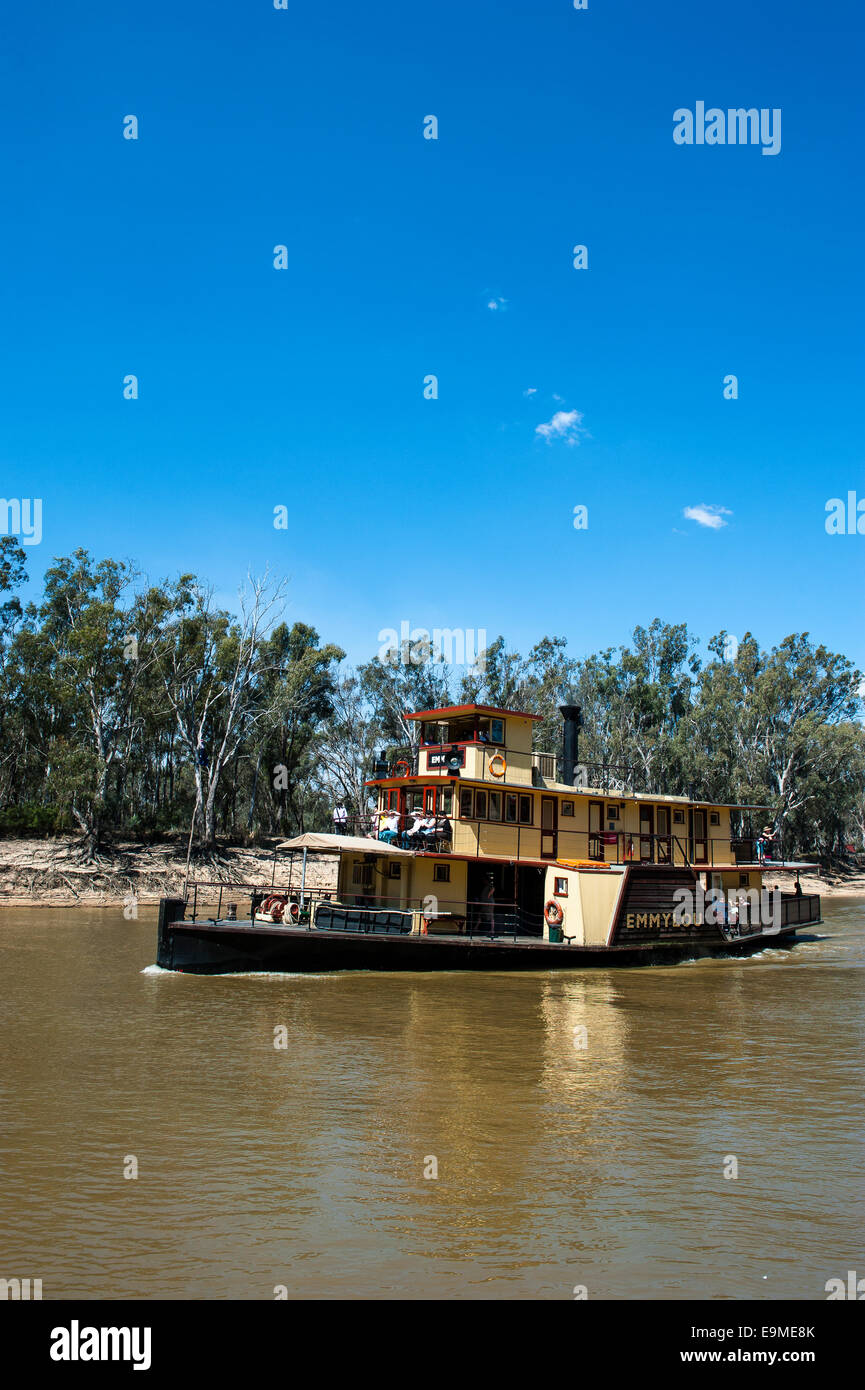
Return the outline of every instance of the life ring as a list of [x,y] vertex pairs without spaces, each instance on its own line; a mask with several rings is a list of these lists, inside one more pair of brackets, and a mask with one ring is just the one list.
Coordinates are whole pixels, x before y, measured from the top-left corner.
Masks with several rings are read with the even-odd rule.
[[291,902],[288,906],[289,915],[292,921],[298,921],[299,917],[299,905],[295,902]]
[[[399,760],[394,765],[393,775],[406,777],[411,775],[411,768],[409,763],[404,760]],[[404,773],[399,773],[400,767],[405,769]]]
[[545,905],[544,914],[545,920],[549,926],[560,926],[564,919],[564,914],[562,908],[557,902],[551,900]]
[[[493,777],[500,778],[505,775],[507,768],[507,764],[504,756],[500,753],[495,753],[490,759],[488,765],[488,769]],[[501,763],[501,770],[497,772],[493,765],[496,761]]]

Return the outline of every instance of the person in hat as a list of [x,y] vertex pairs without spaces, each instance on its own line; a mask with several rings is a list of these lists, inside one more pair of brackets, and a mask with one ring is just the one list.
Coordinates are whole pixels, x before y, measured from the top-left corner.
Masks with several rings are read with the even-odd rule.
[[774,840],[774,833],[771,826],[764,826],[757,843],[758,860],[762,863],[767,859],[772,859]]

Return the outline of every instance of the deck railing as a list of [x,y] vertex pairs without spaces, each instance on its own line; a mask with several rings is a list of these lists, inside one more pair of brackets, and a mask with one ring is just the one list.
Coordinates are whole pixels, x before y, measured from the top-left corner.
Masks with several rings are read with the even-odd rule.
[[391,844],[396,848],[441,855],[450,853],[476,858],[549,860],[564,858],[586,860],[600,865],[642,863],[673,864],[699,868],[746,865],[782,871],[786,865],[783,857],[760,858],[754,836],[694,836],[681,826],[666,834],[636,830],[573,830],[561,816],[555,828],[504,820],[481,820],[458,816],[453,812],[442,815],[452,833],[415,838],[403,826],[392,840],[383,840],[377,829],[382,812],[347,817],[341,833]]

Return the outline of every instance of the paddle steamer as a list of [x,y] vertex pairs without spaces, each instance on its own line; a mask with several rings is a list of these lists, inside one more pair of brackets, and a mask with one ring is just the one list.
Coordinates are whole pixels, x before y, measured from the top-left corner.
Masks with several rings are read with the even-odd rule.
[[[392,763],[380,757],[369,782],[371,813],[345,823],[345,833],[304,834],[277,846],[271,889],[248,886],[249,916],[237,919],[242,885],[193,883],[184,897],[161,900],[157,962],[167,969],[192,972],[378,970],[549,969],[658,963],[707,954],[739,954],[792,942],[798,929],[821,922],[820,898],[799,892],[798,871],[815,866],[770,858],[752,833],[750,817],[764,807],[709,803],[690,796],[641,793],[630,788],[628,769],[621,778],[578,764],[579,707],[563,705],[563,752],[560,770],[555,754],[533,751],[534,714],[475,704],[415,712],[419,736],[414,748]],[[796,893],[770,892],[772,871],[796,870]],[[332,870],[323,883],[321,864]]]

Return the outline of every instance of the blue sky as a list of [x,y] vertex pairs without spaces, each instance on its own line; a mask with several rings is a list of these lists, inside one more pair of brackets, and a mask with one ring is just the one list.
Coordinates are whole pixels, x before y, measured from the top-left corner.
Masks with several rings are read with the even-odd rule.
[[[567,636],[575,655],[625,641],[636,623],[686,620],[699,635],[753,630],[766,645],[803,629],[865,666],[864,537],[825,534],[825,501],[865,489],[862,431],[862,11],[852,0],[732,0],[724,6],[595,0],[581,13],[567,0],[439,0],[435,3],[216,3],[48,4],[9,11],[0,68],[5,140],[0,421],[1,495],[43,498],[43,543],[28,550],[33,575],[76,547],[135,561],[153,577],[194,569],[229,603],[250,565],[291,576],[289,617],[310,622],[358,661],[375,653],[381,628],[412,626],[484,629],[524,651],[543,634]],[[782,151],[673,144],[673,111],[705,105],[782,109]],[[536,433],[560,411],[581,416],[580,443]],[[725,509],[714,528],[682,515],[700,504]],[[571,248],[588,246],[589,270],[573,269]],[[138,141],[121,138],[126,114],[139,117]],[[139,377],[139,400],[122,399],[126,374]],[[289,531],[274,530],[273,508],[288,505]],[[289,247],[289,269],[273,269],[274,245]],[[723,400],[723,378],[738,376],[739,400]],[[588,530],[573,529],[575,505],[589,507]],[[423,139],[423,118],[438,117],[439,140]],[[423,399],[426,375],[438,376],[439,399]]]

